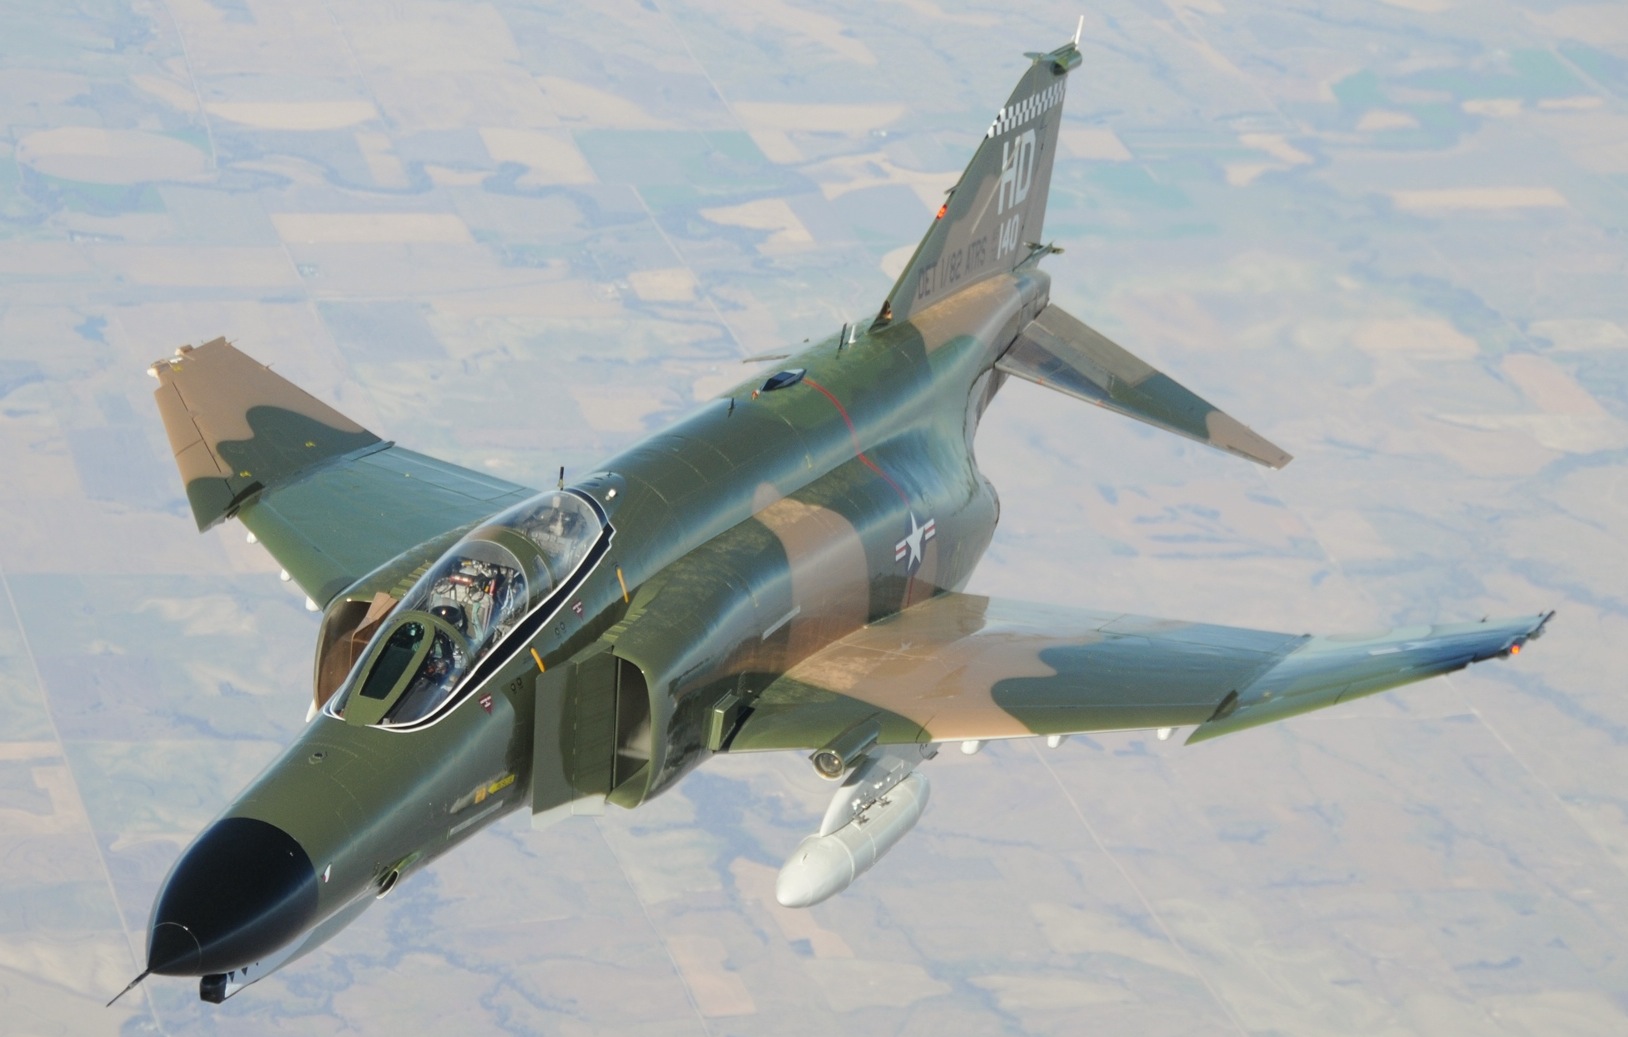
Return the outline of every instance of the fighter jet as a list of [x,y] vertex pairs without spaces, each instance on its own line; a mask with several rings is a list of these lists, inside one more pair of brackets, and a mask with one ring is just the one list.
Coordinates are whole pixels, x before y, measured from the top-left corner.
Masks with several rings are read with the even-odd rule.
[[1035,55],[872,321],[821,340],[580,476],[539,491],[386,442],[219,338],[153,364],[159,407],[199,530],[236,518],[320,610],[309,721],[300,736],[188,846],[163,883],[150,919],[145,975],[198,976],[203,1000],[220,1002],[322,943],[419,870],[510,812],[528,809],[536,827],[650,801],[716,754],[799,750],[834,788],[830,808],[780,872],[776,895],[786,906],[811,906],[847,887],[910,830],[928,801],[920,765],[945,747],[972,753],[987,741],[1105,731],[1190,729],[1189,745],[1517,652],[1542,631],[1550,613],[1341,638],[1272,632],[997,599],[962,592],[997,528],[998,496],[973,456],[980,416],[1007,379],[1023,379],[1276,469],[1291,456],[1052,303],[1042,228],[1069,73],[1082,63],[1077,40]]

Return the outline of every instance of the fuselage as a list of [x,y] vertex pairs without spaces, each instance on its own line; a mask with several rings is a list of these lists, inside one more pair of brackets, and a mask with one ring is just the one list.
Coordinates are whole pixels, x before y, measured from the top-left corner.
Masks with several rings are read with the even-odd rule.
[[[602,547],[476,666],[443,705],[410,725],[381,726],[341,707],[381,654],[392,620],[385,618],[334,698],[177,863],[154,918],[157,933],[172,888],[177,906],[202,893],[203,858],[217,826],[263,824],[288,835],[307,859],[278,880],[286,889],[237,921],[235,938],[194,933],[159,972],[221,975],[238,984],[321,941],[409,873],[521,804],[550,821],[605,799],[631,807],[671,786],[729,738],[715,716],[723,701],[749,710],[752,693],[808,655],[857,628],[966,581],[991,540],[999,512],[995,491],[977,468],[971,444],[978,419],[1002,380],[993,363],[1049,298],[1049,277],[1031,266],[969,287],[893,326],[821,342],[782,363],[775,378],[746,382],[667,429],[638,442],[564,490],[596,507],[608,525]],[[392,561],[330,604],[318,650],[318,683],[334,639],[354,634],[348,617],[382,592],[395,599],[450,546],[446,537]]]

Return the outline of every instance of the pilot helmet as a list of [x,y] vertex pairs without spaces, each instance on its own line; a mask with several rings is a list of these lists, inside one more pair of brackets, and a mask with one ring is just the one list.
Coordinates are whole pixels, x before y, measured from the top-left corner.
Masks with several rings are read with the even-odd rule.
[[443,620],[463,634],[468,635],[468,626],[466,613],[462,607],[455,604],[442,604],[430,609],[431,614]]

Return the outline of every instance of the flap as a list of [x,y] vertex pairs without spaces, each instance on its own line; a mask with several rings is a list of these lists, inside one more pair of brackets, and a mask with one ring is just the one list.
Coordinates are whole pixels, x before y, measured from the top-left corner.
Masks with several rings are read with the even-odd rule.
[[1055,305],[1048,305],[1019,335],[1012,347],[996,364],[999,370],[1270,467],[1281,468],[1292,460],[1292,456]]

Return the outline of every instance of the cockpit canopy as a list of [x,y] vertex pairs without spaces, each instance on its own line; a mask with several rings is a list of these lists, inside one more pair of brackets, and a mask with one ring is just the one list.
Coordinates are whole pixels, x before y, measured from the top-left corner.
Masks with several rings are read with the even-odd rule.
[[343,687],[331,700],[327,711],[354,723],[399,727],[427,717],[452,697],[463,677],[504,642],[522,619],[545,603],[556,589],[569,581],[609,529],[595,503],[572,491],[556,490],[536,496],[470,532],[434,563],[414,584],[375,635]]

